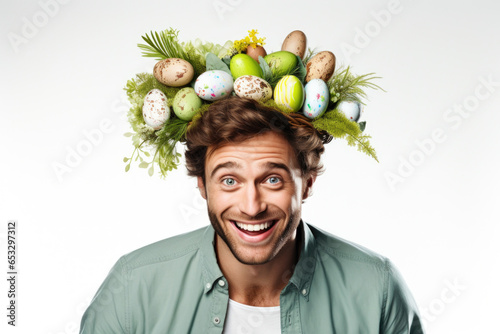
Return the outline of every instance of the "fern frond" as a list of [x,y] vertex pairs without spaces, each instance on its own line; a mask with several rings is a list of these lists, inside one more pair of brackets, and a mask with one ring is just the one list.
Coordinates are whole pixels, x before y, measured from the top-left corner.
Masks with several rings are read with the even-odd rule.
[[378,163],[378,159],[374,149],[369,142],[370,136],[363,134],[358,124],[348,119],[341,113],[336,110],[331,110],[326,112],[324,116],[315,120],[312,122],[315,128],[326,131],[335,138],[344,139],[346,140],[349,146],[356,146],[358,150],[374,158]]

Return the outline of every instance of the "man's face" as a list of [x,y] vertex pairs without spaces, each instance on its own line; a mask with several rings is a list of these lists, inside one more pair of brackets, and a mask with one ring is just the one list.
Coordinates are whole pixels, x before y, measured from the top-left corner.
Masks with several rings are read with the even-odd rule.
[[206,199],[211,222],[220,239],[224,242],[239,261],[246,264],[261,264],[269,262],[282,251],[294,249],[296,230],[300,221],[302,200],[306,198],[314,179],[305,180],[301,177],[298,162],[291,146],[282,136],[273,132],[269,132],[238,143],[229,143],[215,150],[208,149],[205,167],[205,186],[199,177],[198,182],[202,196]]

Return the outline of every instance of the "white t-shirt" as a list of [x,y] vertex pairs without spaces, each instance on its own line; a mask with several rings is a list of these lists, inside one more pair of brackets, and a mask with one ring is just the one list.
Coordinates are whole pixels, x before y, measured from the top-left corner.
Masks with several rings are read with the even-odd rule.
[[241,304],[230,299],[224,326],[223,334],[277,334],[281,333],[280,314],[280,306],[270,307],[258,307]]

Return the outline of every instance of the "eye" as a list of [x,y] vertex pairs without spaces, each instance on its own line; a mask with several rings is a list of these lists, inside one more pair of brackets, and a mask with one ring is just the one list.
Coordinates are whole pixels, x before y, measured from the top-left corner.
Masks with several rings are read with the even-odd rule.
[[233,178],[226,178],[222,180],[222,183],[227,186],[233,186],[237,183],[236,182]]
[[282,180],[278,177],[274,176],[271,177],[266,180],[271,184],[279,184],[281,181]]

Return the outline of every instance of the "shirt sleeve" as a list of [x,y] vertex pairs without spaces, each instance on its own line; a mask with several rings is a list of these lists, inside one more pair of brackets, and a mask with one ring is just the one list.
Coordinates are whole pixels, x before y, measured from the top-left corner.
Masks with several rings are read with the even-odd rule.
[[80,328],[80,334],[113,333],[129,333],[126,322],[127,318],[126,314],[128,302],[127,294],[128,288],[127,283],[127,276],[123,264],[123,258],[121,258],[114,266],[98,290],[90,305],[83,315]]
[[420,318],[416,304],[406,284],[398,271],[389,260],[386,260],[386,272],[384,298],[380,328],[380,333],[387,334],[423,334],[424,332],[421,323]]

